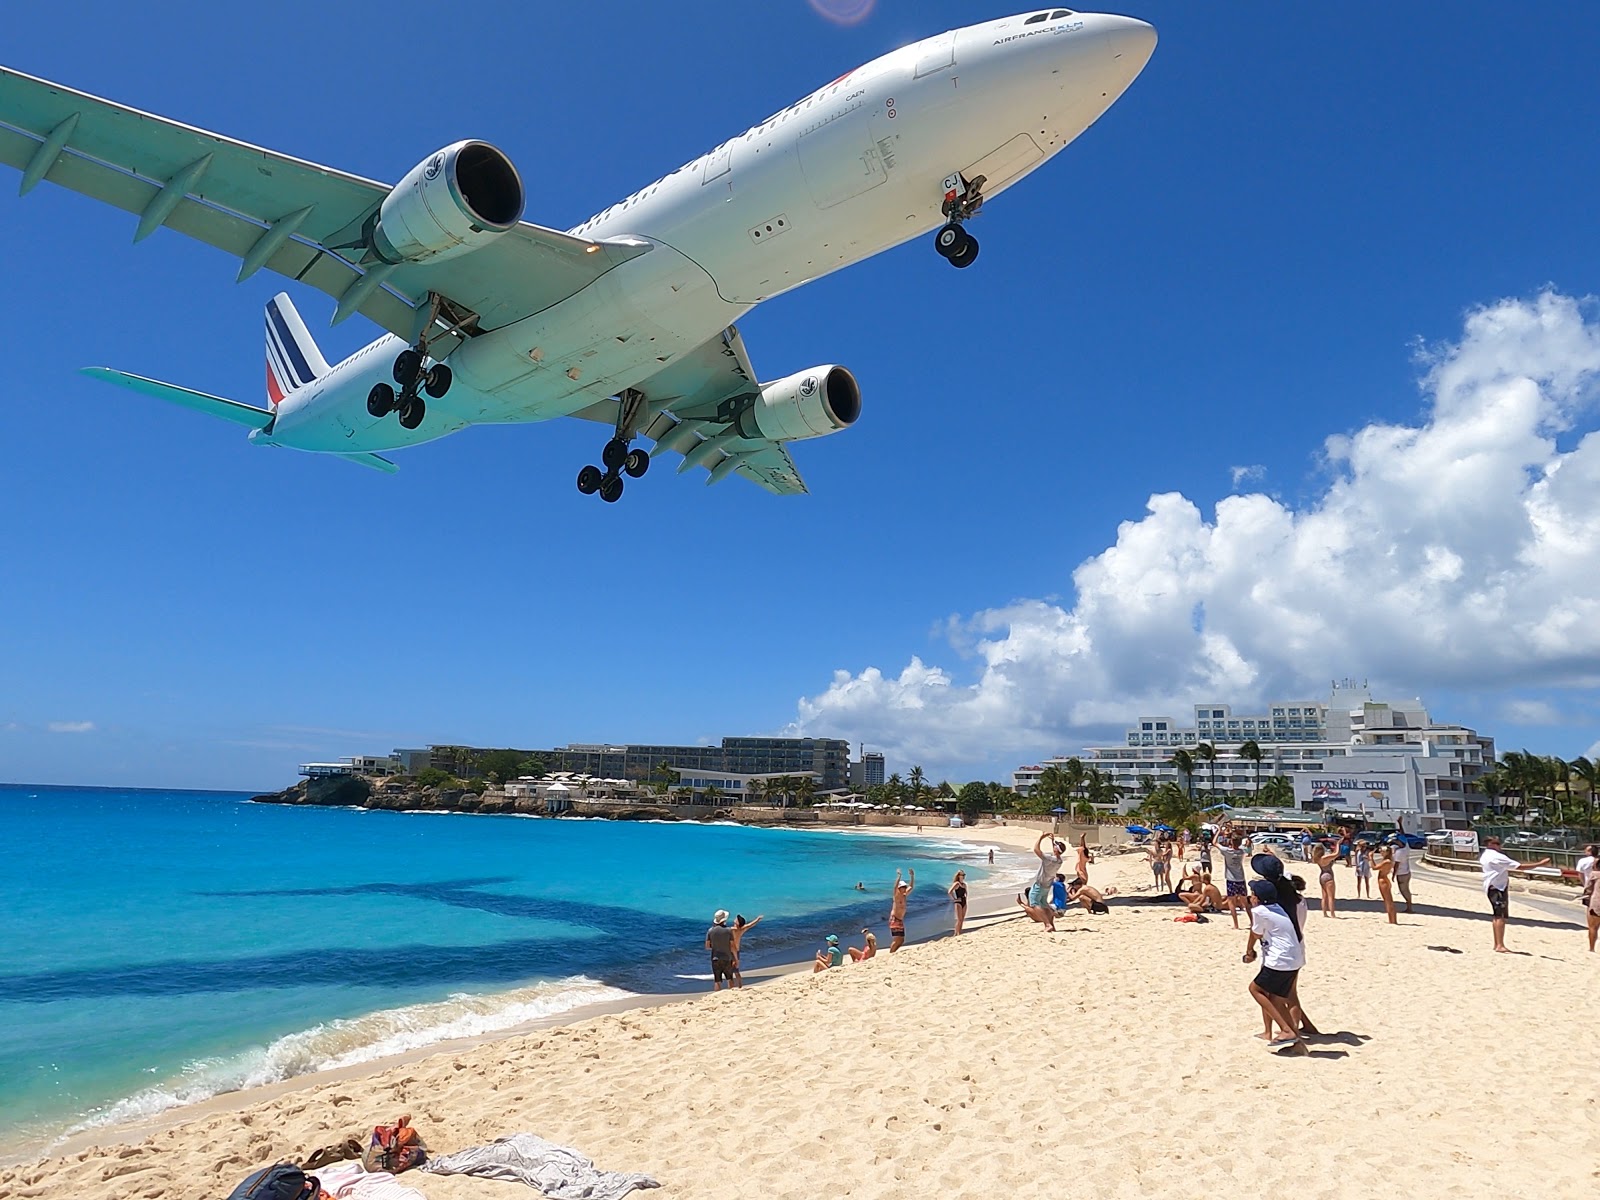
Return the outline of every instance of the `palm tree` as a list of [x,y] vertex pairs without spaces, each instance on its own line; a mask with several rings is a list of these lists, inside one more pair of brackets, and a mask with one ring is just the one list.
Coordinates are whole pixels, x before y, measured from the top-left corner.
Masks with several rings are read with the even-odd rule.
[[1087,777],[1083,763],[1077,756],[1068,758],[1064,771],[1067,794],[1069,798],[1076,798],[1087,782]]
[[745,792],[753,802],[762,802],[767,799],[768,791],[768,783],[766,779],[757,778],[747,781]]
[[1241,744],[1238,750],[1239,757],[1254,763],[1254,793],[1258,795],[1261,788],[1260,775],[1263,753],[1259,744],[1255,740],[1250,739]]
[[1208,790],[1215,794],[1215,768],[1217,757],[1217,752],[1214,744],[1202,742],[1197,745],[1194,754],[1194,758],[1209,763],[1208,780],[1210,785]]
[[1190,799],[1193,800],[1193,775],[1195,763],[1195,757],[1188,750],[1181,748],[1176,748],[1166,764],[1175,767],[1183,778]]
[[1507,781],[1502,769],[1496,766],[1481,773],[1470,781],[1469,787],[1482,793],[1485,797],[1490,810],[1497,809],[1499,800],[1506,788]]
[[913,803],[920,803],[922,797],[926,790],[926,778],[923,768],[919,765],[914,765],[909,774],[907,782],[910,790],[910,795]]
[[810,775],[798,778],[795,790],[797,802],[802,806],[810,806],[815,792],[815,781]]
[[1033,792],[1032,798],[1046,811],[1058,807],[1066,807],[1071,795],[1067,773],[1062,767],[1053,764],[1042,771]]
[[884,786],[885,786],[890,805],[898,805],[903,801],[905,787],[904,782],[898,772],[891,773]]
[[702,803],[715,807],[722,799],[724,795],[723,789],[715,783],[711,783],[702,791]]
[[1567,813],[1572,804],[1571,783],[1571,772],[1569,764],[1558,756],[1552,756],[1545,759],[1546,767],[1554,784],[1566,794],[1561,802],[1561,808],[1556,824],[1565,825],[1567,821]]
[[1586,809],[1586,828],[1588,836],[1593,837],[1595,814],[1595,792],[1600,783],[1600,766],[1586,756],[1580,756],[1569,763],[1570,772],[1583,781],[1587,788]]
[[1258,793],[1258,802],[1267,807],[1290,807],[1294,801],[1293,785],[1287,776],[1276,775],[1269,778]]

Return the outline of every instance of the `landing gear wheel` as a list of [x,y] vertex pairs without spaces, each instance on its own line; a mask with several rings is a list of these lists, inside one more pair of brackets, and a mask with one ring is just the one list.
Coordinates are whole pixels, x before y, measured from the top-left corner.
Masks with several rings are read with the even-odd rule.
[[629,453],[627,442],[620,438],[614,438],[605,445],[602,455],[602,461],[607,470],[614,472],[620,470],[623,466]]
[[615,476],[607,476],[600,485],[599,494],[604,502],[613,503],[620,499],[624,489],[624,484],[622,478]]
[[399,422],[402,427],[408,430],[413,430],[419,427],[423,420],[426,412],[426,406],[424,400],[418,396],[402,403],[399,410]]
[[453,381],[453,372],[448,366],[439,362],[427,370],[424,376],[424,381],[423,389],[428,396],[436,399],[441,398],[448,392]]
[[577,488],[583,494],[588,495],[593,494],[600,489],[604,480],[604,476],[598,467],[587,465],[579,473],[577,479]]
[[386,417],[395,407],[395,390],[387,384],[379,382],[370,390],[367,400],[367,409],[370,415],[376,418]]
[[622,469],[631,477],[638,478],[644,476],[649,468],[651,460],[649,454],[641,449],[633,449],[628,452],[624,461]]
[[956,268],[967,268],[978,258],[979,244],[977,240],[969,234],[963,233],[964,241],[960,248],[949,256],[949,260]]
[[935,235],[935,249],[943,257],[950,259],[959,251],[964,242],[969,238],[958,224],[951,222],[940,228]]
[[395,382],[408,389],[416,383],[422,373],[423,355],[414,349],[406,349],[399,353],[394,361],[392,372]]

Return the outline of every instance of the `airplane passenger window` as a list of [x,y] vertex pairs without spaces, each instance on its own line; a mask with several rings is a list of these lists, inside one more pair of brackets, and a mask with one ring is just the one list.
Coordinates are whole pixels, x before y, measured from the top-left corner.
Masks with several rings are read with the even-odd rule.
[[1030,16],[1024,20],[1024,25],[1030,25],[1042,22],[1048,19],[1050,15],[1047,11]]

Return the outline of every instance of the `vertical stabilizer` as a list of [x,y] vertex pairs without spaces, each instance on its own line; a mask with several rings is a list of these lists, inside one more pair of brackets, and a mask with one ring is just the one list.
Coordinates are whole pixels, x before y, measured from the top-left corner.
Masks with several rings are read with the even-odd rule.
[[292,391],[309,384],[329,370],[328,364],[287,294],[279,293],[267,303],[265,313],[266,373],[266,388],[269,405],[274,408]]

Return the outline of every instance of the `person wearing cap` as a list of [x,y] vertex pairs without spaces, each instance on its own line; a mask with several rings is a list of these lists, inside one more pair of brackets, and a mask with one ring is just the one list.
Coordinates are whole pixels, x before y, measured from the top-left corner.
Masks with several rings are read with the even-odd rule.
[[904,943],[906,933],[905,926],[905,919],[907,900],[915,885],[915,868],[908,868],[909,882],[902,878],[902,872],[897,869],[888,922],[891,938],[890,953],[897,951]]
[[1503,854],[1500,837],[1492,835],[1484,839],[1485,848],[1480,855],[1480,866],[1483,876],[1483,884],[1491,909],[1495,952],[1509,953],[1503,939],[1509,915],[1509,875],[1512,870],[1526,870],[1550,865],[1550,857],[1534,862],[1520,863]]
[[1255,902],[1251,916],[1251,930],[1243,962],[1256,961],[1258,944],[1262,946],[1261,967],[1247,990],[1262,1010],[1265,1026],[1264,1038],[1270,1041],[1273,1022],[1290,1033],[1281,1048],[1284,1053],[1303,1056],[1309,1052],[1291,1008],[1291,998],[1298,973],[1306,963],[1303,942],[1294,920],[1280,905],[1279,885],[1268,879],[1257,879],[1248,885]]
[[840,966],[843,960],[843,953],[840,949],[838,935],[830,934],[825,938],[826,944],[823,950],[819,950],[815,958],[814,974],[827,969]]
[[[1033,906],[1044,906],[1048,900],[1050,883],[1061,868],[1066,848],[1065,843],[1056,840],[1050,831],[1039,836],[1034,851],[1040,862],[1040,866],[1028,893],[1028,903]],[[1047,842],[1050,848],[1047,854]]]
[[734,933],[727,925],[728,911],[719,909],[715,912],[712,925],[707,932],[704,946],[711,954],[711,970],[713,981],[713,991],[721,990],[722,984],[726,981],[729,987],[733,987]]
[[1404,901],[1406,913],[1413,913],[1411,885],[1412,872],[1411,868],[1410,849],[1398,835],[1392,835],[1390,841],[1394,866],[1394,880]]

